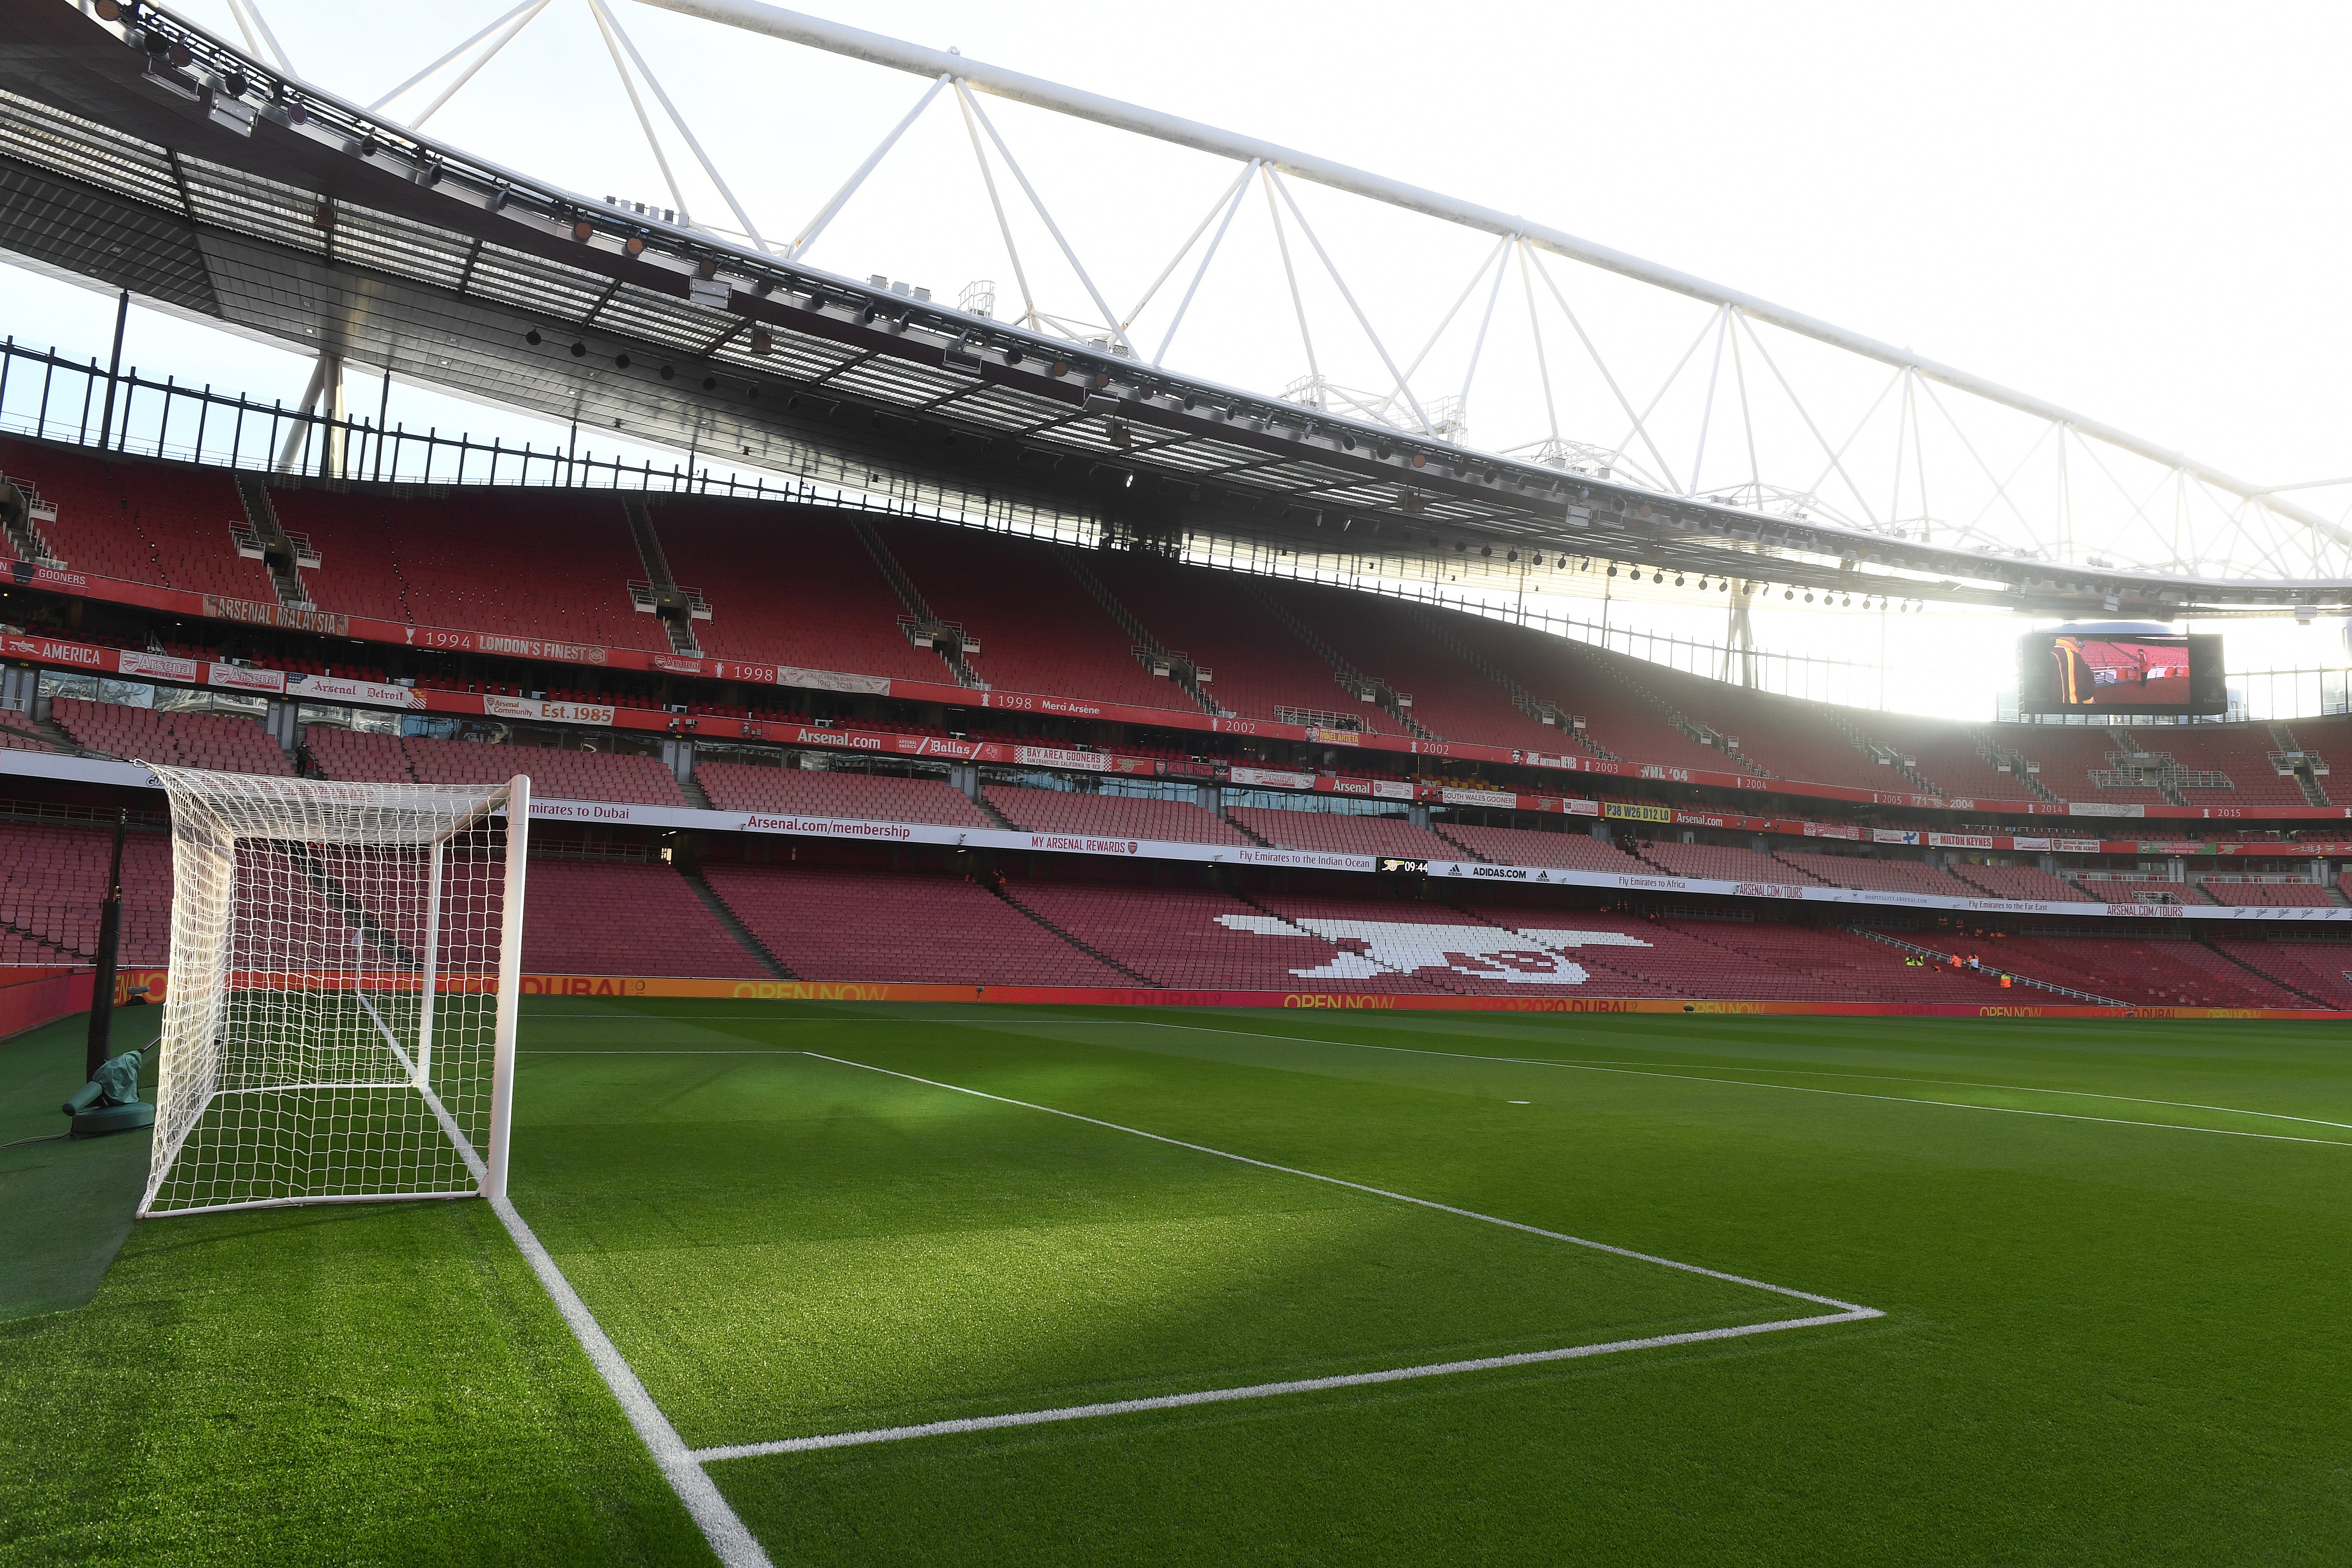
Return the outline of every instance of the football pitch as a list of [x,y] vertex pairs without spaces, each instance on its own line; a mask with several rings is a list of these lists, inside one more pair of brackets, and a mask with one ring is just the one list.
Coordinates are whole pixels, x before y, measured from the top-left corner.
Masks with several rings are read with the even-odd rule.
[[[80,1239],[120,1233],[145,1161],[130,1138],[0,1149],[0,1244],[15,1256],[0,1304],[0,1563],[709,1563],[703,1494],[773,1563],[2339,1563],[2352,1519],[2352,1066],[2340,1033],[2314,1025],[952,1007],[534,998],[525,1003],[511,1197],[609,1357],[602,1373],[487,1204],[417,1203],[276,1209],[141,1222],[100,1279]],[[79,1077],[71,1021],[0,1047],[0,1141],[56,1131],[54,1083]]]

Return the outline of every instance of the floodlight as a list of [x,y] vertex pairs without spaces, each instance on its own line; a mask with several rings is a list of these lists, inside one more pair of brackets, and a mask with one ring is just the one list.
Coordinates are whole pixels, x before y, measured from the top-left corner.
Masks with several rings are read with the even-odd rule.
[[658,374],[661,379],[667,382],[674,379],[675,374],[674,367],[668,364],[665,364],[659,367]]
[[571,355],[575,358],[583,358],[587,352],[586,344],[583,342],[575,341],[570,346]]
[[525,341],[530,345],[535,347],[541,345],[543,341],[542,336],[535,328],[526,333]]
[[631,360],[629,355],[625,353],[615,355],[614,362],[616,368],[623,370],[628,369],[631,364]]

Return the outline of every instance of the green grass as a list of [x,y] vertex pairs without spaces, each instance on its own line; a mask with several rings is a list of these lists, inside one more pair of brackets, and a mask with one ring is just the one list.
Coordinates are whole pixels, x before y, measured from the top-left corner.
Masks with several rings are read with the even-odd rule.
[[[2352,1534],[2352,1071],[2335,1033],[2303,1026],[909,1008],[578,1001],[531,1004],[519,1091],[514,1199],[688,1444],[720,1446],[1806,1316],[1809,1304],[800,1054],[816,1051],[1882,1309],[1884,1319],[1436,1379],[712,1464],[711,1475],[778,1563],[2336,1563]],[[176,1218],[140,1225],[89,1304],[0,1325],[0,1562],[695,1562],[704,1550],[601,1384],[482,1205],[437,1203]],[[52,1172],[39,1194],[64,1214],[73,1182]],[[1,1085],[37,1045],[0,1045]]]

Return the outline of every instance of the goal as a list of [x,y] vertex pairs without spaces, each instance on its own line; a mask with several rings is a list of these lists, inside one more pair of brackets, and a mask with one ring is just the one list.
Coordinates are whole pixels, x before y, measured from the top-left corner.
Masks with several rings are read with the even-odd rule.
[[139,1211],[142,1216],[296,1204],[506,1194],[529,815],[529,779],[491,786],[443,786],[258,777],[151,765],[171,802],[174,888],[152,1168]]

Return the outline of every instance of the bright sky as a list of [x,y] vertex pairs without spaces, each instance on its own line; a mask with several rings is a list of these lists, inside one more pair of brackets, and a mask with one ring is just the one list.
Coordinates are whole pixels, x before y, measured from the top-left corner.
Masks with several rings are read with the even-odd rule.
[[[2336,309],[2352,156],[2335,113],[2352,18],[2343,8],[2121,5],[1948,10],[1880,5],[1460,6],[1195,5],[1178,11],[896,0],[821,15],[1306,150],[1485,204],[1757,294],[2039,395],[2270,485],[2352,475],[2335,367],[2352,361],[2352,321]],[[615,0],[616,13],[764,233],[789,237],[923,92],[920,79]],[[429,124],[436,137],[583,192],[671,204],[583,0],[559,0]],[[1231,164],[981,99],[1115,310],[1130,306],[1232,180]],[[911,279],[950,302],[974,278],[995,280],[1000,318],[1018,314],[1017,290],[953,100],[939,99],[810,254],[820,267]],[[1875,660],[1882,642],[1902,678],[1889,703],[1983,719],[2006,681],[2012,622],[1972,615],[1810,614],[1775,600],[1756,620],[1766,647]],[[1296,183],[1291,190],[1398,359],[1418,350],[1494,242]],[[1253,191],[1167,356],[1170,367],[1276,393],[1307,369],[1263,193]],[[311,0],[261,0],[302,73],[367,103],[499,13],[502,0],[410,0],[394,13]],[[1658,386],[1706,310],[1555,260],[1551,274],[1633,396]],[[146,370],[292,402],[309,370],[297,357],[137,310],[125,355]],[[1474,446],[1509,447],[1546,433],[1521,278],[1506,278],[1468,407]],[[1287,232],[1321,371],[1338,384],[1385,391],[1380,363],[1292,226]],[[103,356],[110,300],[13,271],[5,331]],[[1610,446],[1626,435],[1601,382],[1567,376],[1574,342],[1548,303],[1538,310],[1559,387],[1561,435]],[[2232,668],[2344,666],[2346,627],[2229,626]],[[562,438],[523,417],[397,384],[392,417],[520,439]],[[1042,310],[1091,316],[1084,290],[1007,184],[1016,241]],[[1414,382],[1424,397],[1459,392],[1486,293],[1482,285]],[[1673,598],[1611,608],[1612,619],[1719,637],[1721,597],[1702,613]],[[669,160],[697,218],[733,223],[675,136]],[[1146,357],[1160,350],[1191,260],[1137,322]],[[1875,384],[1825,396],[1824,425],[1857,419]],[[191,17],[235,39],[225,0],[184,0]],[[1725,483],[1733,442],[1716,435],[1706,481]],[[2352,502],[2350,487],[2309,494],[2331,516]],[[351,403],[372,413],[375,384],[355,373]],[[393,107],[414,114],[438,83]],[[1597,604],[1549,607],[1598,620]]]

